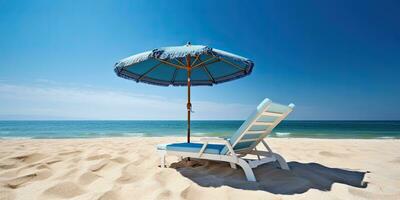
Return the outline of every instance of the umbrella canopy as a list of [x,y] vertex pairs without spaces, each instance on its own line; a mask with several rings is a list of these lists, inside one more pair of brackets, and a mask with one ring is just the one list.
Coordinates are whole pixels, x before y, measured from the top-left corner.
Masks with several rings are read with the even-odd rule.
[[190,86],[205,85],[211,85],[225,82],[243,77],[249,75],[252,71],[254,65],[252,61],[246,58],[220,50],[201,45],[192,45],[189,43],[183,46],[164,47],[141,53],[128,57],[117,62],[114,70],[117,75],[123,78],[155,85],[166,86],[172,85],[175,86],[188,86],[188,101],[187,105],[188,113],[188,142],[190,142],[190,113],[191,109],[190,96]]

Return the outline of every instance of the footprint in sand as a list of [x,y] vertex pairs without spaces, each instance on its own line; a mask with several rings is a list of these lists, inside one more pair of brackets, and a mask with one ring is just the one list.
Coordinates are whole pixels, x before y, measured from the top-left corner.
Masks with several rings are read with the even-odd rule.
[[202,193],[196,189],[198,188],[194,188],[196,187],[192,185],[189,185],[185,187],[186,188],[182,190],[180,194],[180,196],[184,199],[189,199],[191,197],[196,196],[195,194],[197,193],[198,194]]
[[162,186],[168,185],[167,184],[168,179],[169,181],[170,173],[164,170],[165,171],[160,171],[156,173],[153,175],[153,179],[155,179],[159,184],[160,182],[161,187]]
[[2,151],[4,152],[0,152],[0,159],[2,159],[9,155],[12,155],[13,152],[9,151]]
[[13,159],[17,160],[21,162],[27,163],[31,163],[36,162],[45,158],[47,158],[47,155],[38,153],[33,153],[29,154],[21,155],[14,157],[10,158]]
[[90,168],[89,166],[89,170],[93,172],[99,171],[100,170],[106,166],[110,161],[108,159],[104,159],[106,160],[103,160],[96,164],[91,166]]
[[125,172],[121,172],[122,175],[118,178],[116,179],[116,183],[117,182],[121,184],[128,184],[134,182],[136,180],[138,180],[138,178],[133,175],[129,175],[131,174]]
[[27,184],[28,184],[34,181],[42,180],[46,179],[52,175],[51,171],[46,169],[45,169],[38,171],[38,172],[25,175],[15,178],[4,181],[4,182],[7,188],[8,187],[12,189],[15,189]]
[[37,175],[35,172],[34,174],[30,174],[22,176],[12,179],[5,181],[5,186],[11,188],[11,189],[15,189],[21,186],[26,183],[27,183],[37,176]]
[[399,195],[400,194],[382,194],[378,192],[375,193],[366,191],[356,188],[348,188],[348,192],[358,199],[358,198],[363,199],[398,199]]
[[128,162],[128,161],[125,157],[119,156],[120,157],[116,157],[111,159],[110,160],[120,164],[124,164]]
[[84,193],[85,192],[83,188],[76,184],[72,182],[61,182],[63,183],[59,183],[45,190],[42,194],[43,197],[47,197],[48,199],[61,198],[62,198],[66,199],[75,197],[80,195]]
[[[39,161],[45,158],[46,157],[44,154],[34,153],[32,154],[27,154],[16,156],[2,160],[0,163],[0,169],[2,169],[6,170],[16,168],[18,167],[22,164],[31,164],[35,162]],[[34,165],[27,165],[31,167]]]
[[119,151],[118,153],[119,155],[123,155],[129,152],[128,150],[122,150],[124,151]]
[[57,177],[57,180],[63,180],[67,178],[69,178],[76,175],[79,171],[77,168],[73,168],[71,169],[65,173],[60,176]]
[[400,164],[400,157],[399,157],[395,158],[396,159],[389,161],[392,163]]
[[[206,189],[195,184],[190,184],[192,185],[187,186],[181,191],[180,196],[181,198],[186,199],[209,199],[210,196],[214,198],[212,199],[230,199],[226,190],[222,192],[217,190],[204,190]],[[247,198],[242,198],[238,197],[237,199],[256,199],[248,196],[244,196]]]
[[36,169],[40,169],[38,170],[43,169],[50,169],[50,166],[47,164],[41,164],[37,166]]
[[51,158],[43,162],[44,163],[48,165],[51,165],[62,161],[62,159],[58,158]]
[[62,156],[69,155],[74,155],[79,154],[83,151],[76,150],[78,151],[67,151],[59,153],[58,155]]
[[92,160],[107,159],[111,158],[111,155],[107,154],[97,154],[99,155],[95,155],[87,157],[86,160],[90,160],[88,161]]
[[337,153],[326,151],[320,151],[319,154],[323,156],[332,157],[341,157],[348,156],[347,154]]
[[70,161],[74,163],[76,163],[80,161],[81,159],[81,157],[74,157],[76,158],[72,158]]
[[100,176],[94,173],[89,171],[90,172],[87,172],[81,175],[78,180],[80,184],[87,185],[93,182],[99,178],[100,178]]
[[0,199],[3,200],[12,200],[16,199],[16,194],[12,191],[8,189],[0,189]]
[[0,169],[6,170],[15,168],[18,166],[14,163],[0,163]]
[[55,159],[51,158],[47,160],[42,160],[42,161],[29,164],[26,165],[20,168],[15,172],[19,173],[17,174],[22,173],[27,170],[29,171],[33,168],[35,167],[37,169],[43,169],[45,168],[50,169],[50,165],[55,164],[53,163],[61,162],[61,160],[59,159]]
[[135,159],[134,161],[129,164],[132,165],[136,165],[138,166],[143,164],[146,159],[149,159],[144,156],[139,154]]
[[114,191],[110,190],[111,191],[108,191],[101,195],[98,199],[99,200],[115,200],[120,199],[119,195]]
[[157,195],[156,199],[171,199],[171,191],[169,190],[163,190]]
[[144,173],[140,173],[140,171],[141,169],[137,167],[134,163],[131,163],[124,166],[121,171],[121,176],[116,180],[118,183],[125,184],[131,183],[141,179],[144,175]]

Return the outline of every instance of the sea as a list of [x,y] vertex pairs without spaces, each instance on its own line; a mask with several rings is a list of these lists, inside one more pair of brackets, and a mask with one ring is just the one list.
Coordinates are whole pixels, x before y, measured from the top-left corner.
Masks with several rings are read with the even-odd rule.
[[[94,138],[117,137],[156,137],[179,136],[186,136],[187,128],[187,122],[183,120],[179,121],[153,120],[149,121],[129,120],[118,121],[114,120],[84,121],[83,120],[75,121],[68,120],[64,121],[25,121],[17,120],[15,121],[0,121],[0,139],[46,139],[69,138]],[[283,138],[319,138],[342,139],[353,139],[357,138],[364,139],[396,139],[400,138],[400,121],[309,121],[287,120],[279,124],[268,137]],[[244,121],[238,120],[196,120],[191,122],[191,136],[228,137],[236,131]]]

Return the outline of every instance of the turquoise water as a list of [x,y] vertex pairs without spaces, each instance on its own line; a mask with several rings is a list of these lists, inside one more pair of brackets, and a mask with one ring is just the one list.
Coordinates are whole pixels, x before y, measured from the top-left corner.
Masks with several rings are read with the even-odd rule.
[[[186,136],[186,121],[0,121],[0,139],[31,138],[37,139],[42,138],[92,138],[105,137],[154,136]],[[400,138],[400,121],[284,121],[277,127],[269,137],[311,138]],[[243,121],[192,121],[192,136],[229,136],[241,125]]]

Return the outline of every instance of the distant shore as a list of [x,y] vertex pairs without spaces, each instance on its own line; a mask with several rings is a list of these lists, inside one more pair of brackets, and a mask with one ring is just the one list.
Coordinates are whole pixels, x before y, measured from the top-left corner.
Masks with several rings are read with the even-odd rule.
[[[117,199],[195,199],[291,199],[295,198],[314,199],[380,199],[397,199],[400,195],[400,171],[398,167],[400,163],[400,140],[360,139],[310,139],[288,138],[268,138],[267,140],[272,149],[286,158],[291,168],[290,172],[277,169],[273,163],[261,166],[255,170],[258,183],[247,182],[241,169],[231,169],[227,163],[199,161],[195,166],[185,166],[174,157],[167,157],[167,164],[173,168],[159,168],[160,160],[155,150],[157,144],[185,141],[185,137],[135,137],[117,138],[77,139],[48,139],[0,140],[0,193],[2,198],[11,200],[40,199]],[[194,137],[192,141],[197,141],[199,137]]]

